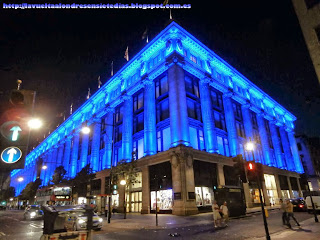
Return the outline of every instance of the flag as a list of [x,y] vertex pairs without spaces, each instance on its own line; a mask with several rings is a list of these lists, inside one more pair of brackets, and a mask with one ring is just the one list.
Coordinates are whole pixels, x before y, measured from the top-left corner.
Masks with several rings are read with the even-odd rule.
[[89,100],[91,93],[90,92],[90,88],[88,88],[87,100],[88,98]]
[[124,57],[128,62],[129,60],[129,55],[128,50],[128,46],[127,46]]
[[100,80],[100,75],[98,78],[98,87],[99,89],[102,84],[102,82]]
[[142,40],[146,39],[147,44],[148,42],[148,30],[147,27],[142,36]]
[[164,0],[163,5],[167,5],[169,2],[169,0]]
[[113,76],[114,75],[113,70],[113,60],[111,63],[111,76]]
[[70,115],[72,115],[73,111],[73,102],[70,106]]

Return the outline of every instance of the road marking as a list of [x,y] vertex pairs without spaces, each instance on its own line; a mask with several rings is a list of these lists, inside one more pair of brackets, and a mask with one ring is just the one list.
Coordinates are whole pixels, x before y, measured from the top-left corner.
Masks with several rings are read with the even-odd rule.
[[43,225],[41,224],[36,224],[30,223],[30,226],[34,228],[43,228]]

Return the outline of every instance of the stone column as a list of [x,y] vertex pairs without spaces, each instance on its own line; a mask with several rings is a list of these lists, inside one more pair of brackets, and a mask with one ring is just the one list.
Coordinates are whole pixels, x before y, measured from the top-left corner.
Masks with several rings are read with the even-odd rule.
[[93,129],[92,144],[91,149],[92,149],[91,153],[91,157],[90,162],[93,172],[95,172],[99,171],[99,161],[100,143],[101,125],[101,119],[97,119],[94,124]]
[[282,154],[279,140],[278,135],[277,133],[275,124],[270,122],[269,127],[270,125],[270,130],[273,144],[274,148],[275,155],[276,159],[276,167],[283,169],[285,168],[285,166],[282,160]]
[[231,95],[232,97],[232,93],[226,93],[223,95],[224,107],[225,117],[229,143],[230,151],[231,156],[236,156],[239,152],[237,151],[238,147],[238,143],[237,132],[236,128],[235,119],[232,102]]
[[70,162],[71,148],[71,136],[69,137],[67,137],[65,141],[65,147],[64,156],[64,160],[63,165],[66,171],[69,171]]
[[[250,114],[250,108],[249,110],[250,104],[244,104],[246,105],[242,105],[242,111],[243,121],[245,132],[246,138],[249,140],[254,141],[253,129],[252,122]],[[248,158],[251,160],[253,160],[252,158],[253,155],[249,153],[248,154]],[[257,149],[254,149],[254,152],[255,156],[258,156],[258,152]],[[254,159],[256,162],[257,160],[258,159]]]
[[288,140],[287,133],[283,127],[280,127],[280,134],[283,147],[284,151],[286,166],[287,170],[294,171],[294,169],[292,157],[290,148]]
[[113,148],[112,150],[113,134],[113,111],[110,110],[107,114],[105,120],[106,128],[106,132],[104,136],[105,145],[105,149],[102,167],[103,169],[106,168],[111,168],[112,154]]
[[71,169],[69,174],[71,178],[74,178],[76,175],[78,167],[77,165],[78,157],[79,142],[80,138],[80,133],[78,132],[76,132],[73,137],[73,143],[71,159]]
[[84,167],[87,165],[88,152],[89,138],[89,134],[82,134],[84,133],[81,134],[82,140],[81,147],[80,164],[81,167],[80,167],[79,171]]
[[168,69],[168,75],[169,97],[170,122],[171,136],[171,146],[173,147],[177,146],[181,144],[183,145],[190,146],[189,124],[188,120],[187,103],[186,99],[185,80],[185,74],[183,69],[175,63]]
[[149,167],[147,166],[143,166],[142,168],[141,166],[142,174],[142,207],[141,214],[149,214],[150,212],[150,184]]
[[251,197],[249,185],[249,183],[243,183],[243,186],[245,198],[247,208],[249,208],[253,207],[253,203]]
[[206,151],[211,153],[215,153],[218,152],[217,140],[215,128],[214,118],[214,114],[211,99],[209,81],[210,83],[210,79],[206,78],[200,81],[200,89],[201,107],[203,123],[203,128],[205,139]]
[[275,180],[277,191],[278,196],[279,200],[281,197],[283,199],[282,193],[280,185],[279,175],[278,174],[274,174]]
[[42,166],[47,165],[47,153],[45,153],[44,155],[43,153],[42,159],[42,163],[40,175],[40,180],[41,178],[42,182],[41,186],[45,186],[45,182],[46,174],[47,171],[44,169],[42,169]]
[[145,80],[144,83],[145,83],[144,98],[144,152],[146,156],[148,155],[152,155],[157,153],[156,134],[156,113],[155,92],[155,85],[153,81],[149,80]]
[[225,179],[223,166],[225,166],[221,163],[218,163],[217,165],[218,181],[219,188],[220,188],[225,185]]
[[265,125],[265,120],[262,114],[257,114],[257,121],[259,129],[259,133],[261,140],[262,149],[264,157],[264,162],[262,163],[269,166],[273,165],[271,163],[270,151],[268,139],[267,133]]
[[181,146],[172,152],[171,159],[172,183],[174,198],[173,211],[171,212],[175,215],[188,215],[197,214],[198,210],[195,199],[189,199],[189,193],[193,193],[195,195],[194,170],[193,172],[193,157],[188,150]]
[[300,183],[300,179],[298,178],[297,177],[297,182],[299,194],[299,197],[303,197],[303,195]]
[[132,143],[133,123],[133,103],[132,96],[126,96],[125,98],[124,105],[123,110],[124,108],[123,119],[123,124],[122,143],[123,159],[124,159],[128,162],[130,162],[132,158]]
[[47,156],[47,162],[46,160],[47,169],[44,170],[46,171],[45,176],[44,185],[48,185],[48,183],[49,183],[54,171],[53,169],[52,162],[52,149],[49,149]]
[[293,192],[291,184],[290,178],[291,177],[287,176],[287,180],[289,189],[290,198],[294,198]]
[[293,161],[295,167],[295,171],[300,172],[298,173],[302,173],[304,172],[297,147],[296,138],[295,140],[294,132],[290,131],[289,133],[288,131],[288,137],[292,153]]

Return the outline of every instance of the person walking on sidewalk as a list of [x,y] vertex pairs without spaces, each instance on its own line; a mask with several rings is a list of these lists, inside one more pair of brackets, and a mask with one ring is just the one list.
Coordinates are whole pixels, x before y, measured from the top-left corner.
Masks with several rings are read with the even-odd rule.
[[218,205],[216,200],[214,200],[212,207],[213,215],[214,223],[214,227],[216,228],[221,226],[221,220],[220,209]]
[[280,205],[280,209],[282,212],[282,221],[283,225],[286,225],[287,219],[286,204],[286,202],[285,204],[281,198],[279,201]]
[[301,227],[300,226],[300,225],[294,216],[293,211],[293,205],[288,198],[286,201],[287,205],[286,203],[287,220],[287,225],[290,229],[291,228],[290,219],[291,218],[296,222],[297,226]]
[[229,219],[228,215],[229,215],[227,204],[226,200],[223,205],[220,206],[220,211],[222,214],[223,222],[225,226],[228,226]]

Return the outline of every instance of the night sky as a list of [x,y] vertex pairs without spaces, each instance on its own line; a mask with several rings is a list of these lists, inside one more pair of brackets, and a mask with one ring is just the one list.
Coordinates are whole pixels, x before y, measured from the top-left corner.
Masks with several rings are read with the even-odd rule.
[[[114,61],[114,72],[118,70],[127,62],[123,57],[128,44],[131,58],[147,43],[140,38],[147,27],[150,40],[157,35],[169,22],[169,10],[163,10],[19,10],[0,10],[0,64],[1,94],[16,87],[16,80],[21,78],[23,88],[37,91],[36,115],[46,120],[45,127],[38,135],[39,140],[43,140],[43,135],[56,128],[57,124],[62,123],[64,115],[68,117],[70,103],[77,107],[86,100],[88,86],[93,94],[97,89],[97,79],[100,74],[103,84],[110,78],[111,61]],[[287,0],[277,1],[210,1],[209,5],[202,1],[175,0],[168,3],[191,3],[193,8],[184,10],[172,10],[173,19],[208,47],[214,51],[245,76],[296,116],[296,132],[316,136],[320,136],[320,89],[291,1]],[[63,2],[90,3],[98,2],[94,0],[76,0]],[[34,2],[41,3],[45,1],[23,0],[29,3]],[[119,1],[102,1],[99,2],[114,3]],[[155,0],[152,3],[163,3]],[[131,1],[121,1],[123,3]]]

